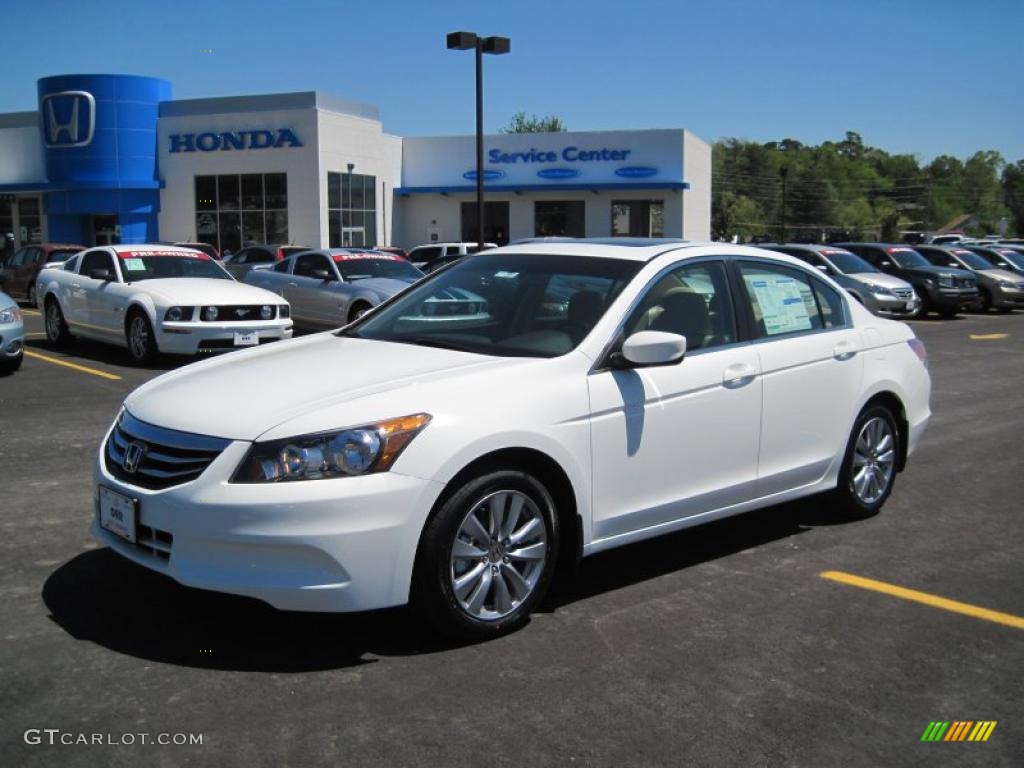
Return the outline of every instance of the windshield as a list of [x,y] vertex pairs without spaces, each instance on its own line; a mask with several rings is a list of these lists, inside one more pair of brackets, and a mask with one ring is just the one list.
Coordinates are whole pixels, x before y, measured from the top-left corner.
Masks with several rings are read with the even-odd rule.
[[926,267],[932,266],[927,260],[916,251],[909,249],[895,249],[888,252],[890,256],[898,265],[905,268]]
[[957,250],[955,253],[963,263],[973,269],[981,270],[992,269],[992,264],[981,256],[970,251],[962,250]]
[[134,282],[150,279],[175,278],[196,278],[233,279],[218,263],[207,257],[171,256],[166,255],[135,255],[122,257],[121,266],[126,282]]
[[841,251],[832,250],[822,251],[822,256],[828,260],[840,273],[847,274],[874,273],[880,271],[860,257],[852,253]]
[[389,278],[416,281],[422,277],[423,273],[407,261],[394,257],[367,258],[363,257],[351,258],[336,259],[336,265],[343,279],[350,281],[371,278]]
[[505,357],[555,357],[573,350],[597,323],[616,296],[643,265],[639,262],[609,258],[507,253],[475,256],[431,276],[341,333],[364,338],[439,347]]
[[1019,269],[1024,269],[1024,254],[1011,249],[999,249],[997,252],[1008,262],[1012,264]]

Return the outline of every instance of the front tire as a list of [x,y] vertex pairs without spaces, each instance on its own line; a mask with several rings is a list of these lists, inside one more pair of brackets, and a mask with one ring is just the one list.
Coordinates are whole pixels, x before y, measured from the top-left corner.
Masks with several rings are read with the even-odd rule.
[[987,289],[982,288],[979,293],[979,302],[977,306],[977,311],[981,313],[986,314],[990,311],[993,305],[992,297],[990,293]]
[[525,472],[509,469],[491,472],[469,480],[446,499],[440,509],[424,528],[413,576],[413,608],[442,634],[465,639],[489,639],[517,630],[528,622],[530,613],[544,597],[554,572],[559,548],[558,517],[552,497],[540,480]]
[[350,324],[358,319],[372,308],[367,302],[357,302],[350,308],[348,320]]
[[59,347],[67,345],[73,338],[68,329],[63,313],[57,300],[51,297],[46,301],[45,324],[47,338],[51,345]]
[[135,364],[142,365],[150,363],[155,357],[158,351],[154,332],[148,319],[142,312],[135,310],[128,316],[126,327],[126,340],[130,356]]
[[0,359],[0,376],[11,375],[20,368],[23,360],[23,353],[19,353],[15,358],[4,358]]
[[872,516],[878,512],[891,494],[895,481],[900,450],[900,437],[895,418],[886,406],[876,405],[865,409],[855,422],[844,457],[837,485],[832,497],[841,517],[848,519],[857,519]]

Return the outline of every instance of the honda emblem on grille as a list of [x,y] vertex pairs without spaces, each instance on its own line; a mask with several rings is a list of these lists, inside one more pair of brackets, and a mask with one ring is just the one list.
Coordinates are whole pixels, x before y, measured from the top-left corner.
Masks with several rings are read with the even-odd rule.
[[124,471],[130,474],[135,473],[146,451],[146,447],[143,443],[133,441],[127,446],[122,464]]

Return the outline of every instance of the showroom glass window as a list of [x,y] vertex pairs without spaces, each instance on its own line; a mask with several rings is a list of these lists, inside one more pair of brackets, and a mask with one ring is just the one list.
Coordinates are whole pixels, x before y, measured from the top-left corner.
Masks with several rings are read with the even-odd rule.
[[328,207],[329,247],[372,247],[377,245],[376,214],[376,177],[369,175],[329,172],[327,177],[328,189]]
[[195,176],[196,240],[212,245],[222,251],[236,252],[246,245],[268,243],[288,243],[287,174],[240,174]]
[[585,237],[585,201],[579,201],[536,201],[534,205],[535,221],[535,236],[544,237],[556,236],[579,237]]
[[664,200],[621,200],[611,202],[612,236],[619,237],[664,237],[665,228],[664,223]]

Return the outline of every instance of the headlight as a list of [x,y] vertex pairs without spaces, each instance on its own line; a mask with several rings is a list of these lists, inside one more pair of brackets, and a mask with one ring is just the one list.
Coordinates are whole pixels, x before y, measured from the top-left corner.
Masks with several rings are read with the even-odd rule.
[[290,318],[290,305],[279,305],[279,318]]
[[939,276],[938,281],[939,287],[950,288],[954,287],[954,278],[951,276]]
[[20,322],[22,319],[22,315],[19,308],[15,307],[0,310],[0,324],[6,324]]
[[191,319],[191,308],[179,307],[171,307],[166,311],[164,320],[173,322],[180,321],[184,319]]
[[409,443],[431,420],[431,415],[420,413],[359,427],[254,444],[232,478],[232,483],[258,483],[336,478],[387,471]]
[[260,315],[263,320],[268,320],[274,317],[274,308],[268,305],[261,306]]
[[892,290],[888,288],[881,286],[874,285],[870,285],[869,288],[871,292],[877,295],[890,296],[894,295]]
[[219,313],[216,306],[208,306],[203,308],[202,312],[202,316],[204,320],[214,322],[217,318]]
[[998,282],[998,286],[1003,289],[1011,290],[1015,290],[1019,289],[1018,284],[1010,281],[1000,280]]

